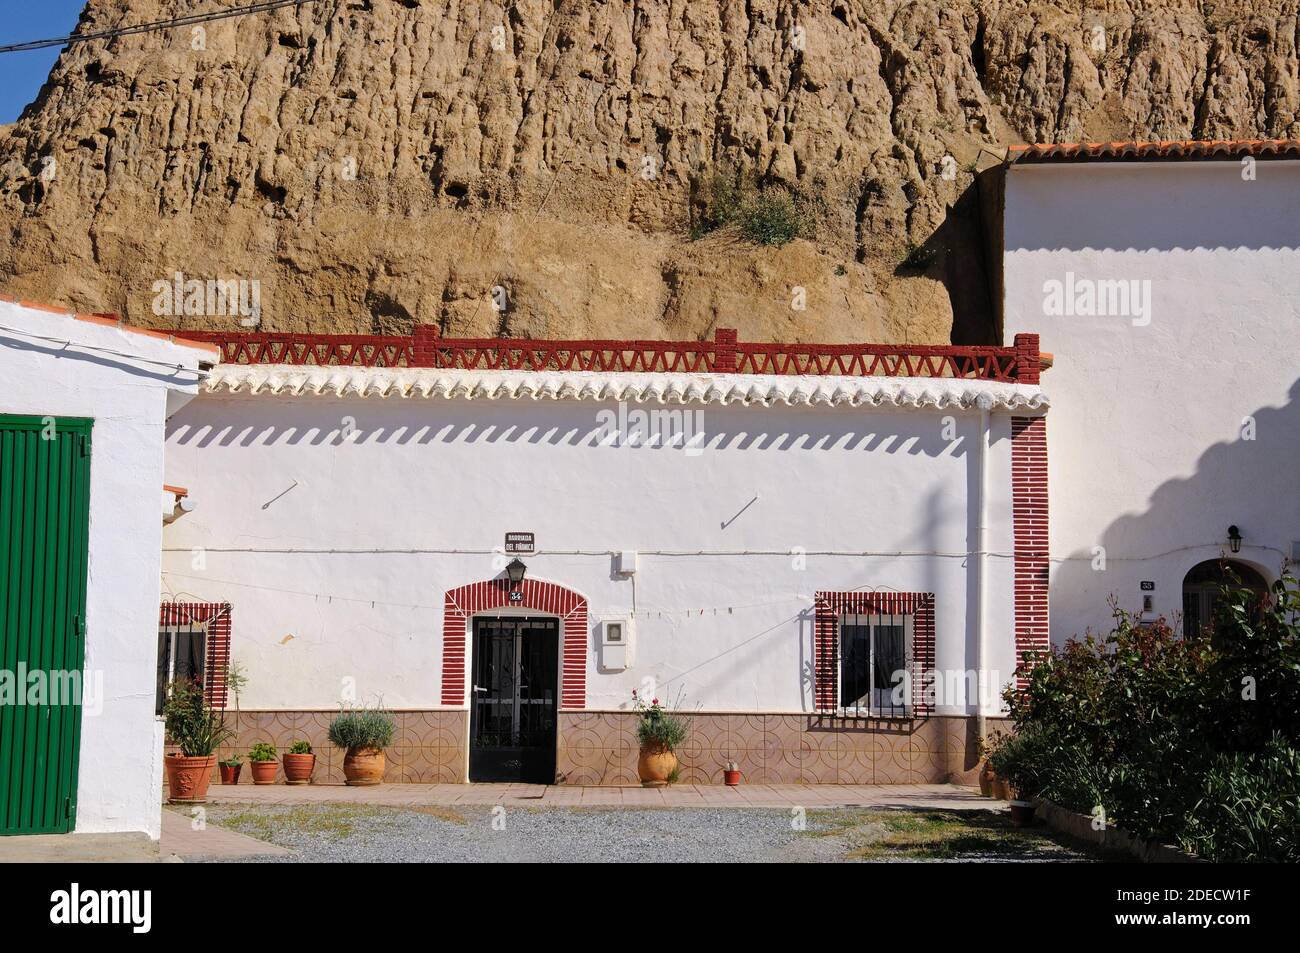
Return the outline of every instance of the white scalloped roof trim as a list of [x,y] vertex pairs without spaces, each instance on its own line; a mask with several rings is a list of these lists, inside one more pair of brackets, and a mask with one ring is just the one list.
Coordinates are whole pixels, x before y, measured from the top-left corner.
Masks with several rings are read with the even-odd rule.
[[758,406],[833,406],[938,409],[985,408],[991,410],[1045,412],[1051,401],[1038,386],[961,379],[929,378],[704,374],[504,371],[221,364],[214,368],[203,387],[207,392],[275,396],[381,397],[509,400],[519,399],[678,404],[691,403]]

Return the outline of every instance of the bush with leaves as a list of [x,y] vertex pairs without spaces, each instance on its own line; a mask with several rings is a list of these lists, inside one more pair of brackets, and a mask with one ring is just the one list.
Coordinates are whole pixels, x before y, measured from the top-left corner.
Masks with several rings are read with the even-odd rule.
[[1101,805],[1110,821],[1142,835],[1179,843],[1213,858],[1300,860],[1293,837],[1273,826],[1291,820],[1290,807],[1300,795],[1300,774],[1293,771],[1300,733],[1300,606],[1295,581],[1287,575],[1264,597],[1232,579],[1220,592],[1211,626],[1200,636],[1182,640],[1163,620],[1144,624],[1116,608],[1114,629],[1104,639],[1091,635],[1045,655],[1029,659],[1028,685],[1022,692],[1009,687],[1005,695],[1017,733],[1015,742],[1003,740],[994,750],[994,769],[1025,789],[1023,796],[1041,796],[1086,813]]
[[213,710],[208,704],[202,685],[196,680],[176,680],[169,685],[163,709],[166,736],[180,748],[182,755],[189,757],[208,757],[234,733],[224,723],[224,713]]
[[260,742],[254,744],[250,750],[249,755],[250,762],[262,763],[275,761],[277,757],[276,749],[272,744],[264,742]]
[[698,236],[733,225],[745,239],[756,244],[781,246],[797,238],[810,236],[812,230],[806,200],[778,184],[765,184],[751,171],[724,168],[713,173],[702,187],[693,231]]

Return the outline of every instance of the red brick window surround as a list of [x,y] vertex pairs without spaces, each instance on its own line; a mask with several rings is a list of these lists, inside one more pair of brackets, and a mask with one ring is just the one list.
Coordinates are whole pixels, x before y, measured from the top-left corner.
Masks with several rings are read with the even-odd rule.
[[469,618],[477,613],[503,608],[523,608],[559,617],[563,627],[561,670],[561,709],[583,709],[586,705],[586,683],[588,628],[587,599],[578,593],[553,583],[525,579],[520,586],[521,599],[511,600],[509,582],[502,578],[469,584],[446,592],[444,602],[443,641],[443,663],[441,697],[443,706],[460,707],[466,706],[467,630]]
[[912,643],[910,647],[909,671],[911,686],[910,717],[923,717],[933,713],[933,694],[932,687],[935,659],[934,593],[911,592],[819,591],[815,595],[814,650],[814,703],[816,711],[835,712],[839,709],[840,652],[839,621],[843,615],[899,615],[912,617]]
[[205,632],[204,667],[203,681],[206,698],[214,708],[224,709],[228,703],[227,676],[230,660],[231,634],[232,627],[231,606],[228,602],[210,603],[166,602],[161,604],[159,621],[160,631],[183,626],[201,626]]
[[[1026,652],[1043,652],[1049,649],[1049,543],[1047,442],[1045,418],[1012,417],[1012,489],[1014,548],[1014,602],[1016,662],[1019,667]],[[1024,675],[1017,677],[1017,687],[1023,689],[1028,685]]]

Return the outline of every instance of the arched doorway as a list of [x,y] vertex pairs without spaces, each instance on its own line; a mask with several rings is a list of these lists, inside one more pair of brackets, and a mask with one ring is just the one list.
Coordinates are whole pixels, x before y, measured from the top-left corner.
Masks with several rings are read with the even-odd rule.
[[1251,566],[1238,561],[1223,559],[1214,559],[1199,563],[1188,572],[1183,581],[1183,637],[1189,638],[1200,633],[1203,627],[1211,622],[1221,587],[1229,580],[1229,573],[1234,574],[1239,583],[1263,596],[1269,588],[1263,576]]

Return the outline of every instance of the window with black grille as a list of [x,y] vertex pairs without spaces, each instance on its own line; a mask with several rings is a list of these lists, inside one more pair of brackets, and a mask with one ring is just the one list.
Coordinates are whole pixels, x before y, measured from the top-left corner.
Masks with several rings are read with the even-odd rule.
[[909,707],[912,633],[912,615],[899,613],[889,614],[844,614],[840,620],[840,661],[839,706],[848,715],[907,716]]
[[158,670],[156,696],[156,714],[161,715],[168,685],[175,680],[197,680],[202,684],[204,679],[207,634],[205,624],[196,622],[176,622],[159,625]]

